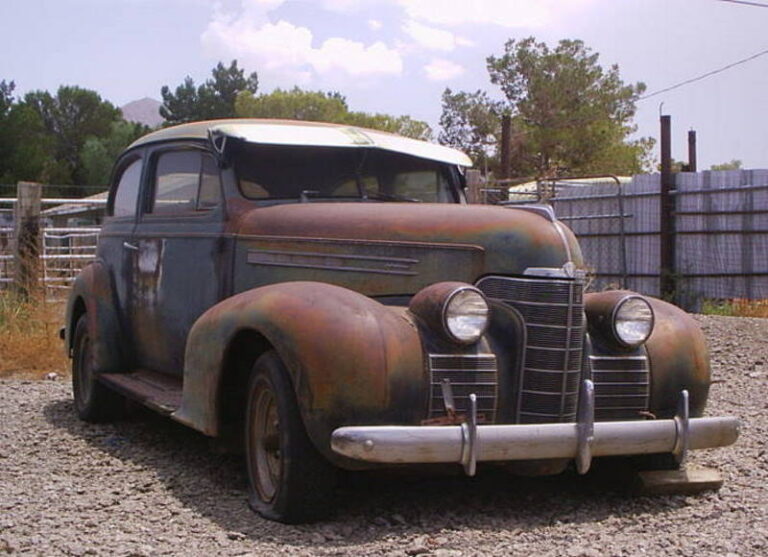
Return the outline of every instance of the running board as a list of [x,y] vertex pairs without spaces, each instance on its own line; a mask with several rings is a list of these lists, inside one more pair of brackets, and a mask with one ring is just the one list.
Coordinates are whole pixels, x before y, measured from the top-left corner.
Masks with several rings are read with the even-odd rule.
[[140,370],[124,374],[112,373],[99,375],[100,382],[127,397],[134,400],[163,415],[169,415],[174,412],[180,407],[182,398],[182,378],[144,370]]

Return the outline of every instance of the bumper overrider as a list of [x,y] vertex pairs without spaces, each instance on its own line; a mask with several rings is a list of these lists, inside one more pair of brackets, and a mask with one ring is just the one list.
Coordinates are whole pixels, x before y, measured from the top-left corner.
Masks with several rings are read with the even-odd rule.
[[672,453],[682,465],[689,450],[728,446],[738,440],[740,421],[733,417],[713,417],[689,418],[688,391],[681,391],[676,416],[670,419],[600,422],[594,422],[594,386],[591,380],[583,380],[577,423],[563,423],[507,425],[477,425],[477,403],[475,395],[470,395],[470,410],[464,423],[452,426],[354,426],[337,428],[332,434],[331,447],[337,453],[350,458],[369,462],[397,464],[436,463],[457,463],[462,465],[467,475],[474,476],[477,462],[492,461],[515,461],[539,459],[574,459],[579,474],[588,472],[593,457]]

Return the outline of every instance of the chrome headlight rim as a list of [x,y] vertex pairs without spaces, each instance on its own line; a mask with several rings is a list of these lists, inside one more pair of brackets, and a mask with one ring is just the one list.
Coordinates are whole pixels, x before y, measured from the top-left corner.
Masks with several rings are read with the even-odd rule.
[[[615,340],[621,345],[628,348],[636,348],[644,344],[650,337],[653,332],[655,324],[655,314],[649,301],[643,296],[636,294],[630,294],[620,299],[615,305],[611,314],[611,329]],[[624,305],[633,300],[638,300],[645,304],[650,314],[650,322],[646,336],[641,340],[630,342],[624,339],[620,334],[617,327],[617,318],[619,313]]]
[[[442,306],[441,315],[442,327],[445,335],[453,342],[463,345],[470,345],[475,343],[481,339],[486,332],[488,328],[490,320],[490,306],[486,297],[478,288],[470,285],[457,287],[446,296]],[[483,302],[486,308],[486,313],[484,322],[482,327],[477,330],[477,332],[470,337],[461,337],[456,335],[449,325],[448,314],[451,304],[461,292],[471,292],[477,295]]]

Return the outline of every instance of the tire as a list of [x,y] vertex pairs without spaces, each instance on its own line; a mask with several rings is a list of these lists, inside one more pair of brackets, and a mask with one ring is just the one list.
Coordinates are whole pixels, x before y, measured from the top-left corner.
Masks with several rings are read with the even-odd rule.
[[314,447],[305,430],[286,368],[273,350],[259,357],[251,372],[246,409],[245,434],[246,461],[249,480],[249,503],[252,509],[265,518],[291,524],[315,521],[327,517],[335,482],[336,470]]
[[97,381],[93,358],[93,343],[87,330],[86,316],[84,315],[79,318],[75,328],[73,347],[72,370],[72,383],[75,409],[80,419],[88,422],[97,423],[113,421],[123,417],[125,401],[120,395],[106,387]]

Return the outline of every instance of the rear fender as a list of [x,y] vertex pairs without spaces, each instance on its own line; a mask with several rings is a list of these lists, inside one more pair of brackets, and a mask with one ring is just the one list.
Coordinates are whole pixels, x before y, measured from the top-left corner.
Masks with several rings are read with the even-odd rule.
[[355,292],[325,283],[305,282],[288,282],[253,289],[231,297],[211,308],[196,321],[188,337],[186,348],[182,406],[173,417],[209,435],[219,435],[220,395],[227,349],[237,334],[245,330],[256,331],[275,349],[288,369],[306,428],[315,445],[326,455],[333,455],[329,443],[332,430],[344,424],[363,423],[418,423],[425,413],[427,375],[424,367],[421,343],[417,330],[404,308],[390,308]]
[[68,355],[72,353],[76,323],[85,309],[88,333],[93,344],[94,362],[95,368],[98,373],[126,372],[123,341],[125,339],[117,312],[118,305],[115,297],[114,280],[108,267],[98,259],[84,268],[74,281],[70,294],[65,315],[65,345]]

